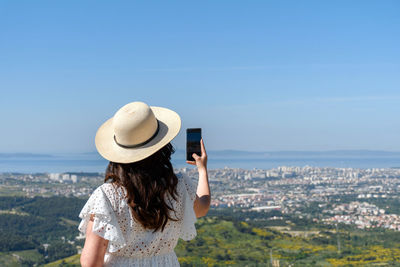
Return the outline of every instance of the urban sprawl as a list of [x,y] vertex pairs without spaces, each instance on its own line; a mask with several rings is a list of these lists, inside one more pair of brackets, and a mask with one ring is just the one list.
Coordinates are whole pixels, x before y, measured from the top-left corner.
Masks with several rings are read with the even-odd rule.
[[[266,170],[258,169],[249,170],[233,168],[215,169],[209,171],[209,176],[213,197],[212,204],[213,208],[237,208],[243,210],[265,212],[278,211],[282,214],[292,214],[302,218],[307,218],[319,223],[330,224],[336,224],[340,223],[354,225],[362,229],[374,228],[378,227],[400,231],[400,216],[389,212],[390,206],[380,205],[399,198],[400,184],[400,169],[392,168],[377,169],[333,168],[307,167],[281,167]],[[100,173],[52,173],[30,174],[4,173],[0,175],[0,194],[13,194],[29,196],[48,196],[57,195],[81,197],[88,197],[93,190],[102,183],[104,175]],[[184,173],[190,177],[196,182],[198,172],[193,168],[182,168],[174,171]]]

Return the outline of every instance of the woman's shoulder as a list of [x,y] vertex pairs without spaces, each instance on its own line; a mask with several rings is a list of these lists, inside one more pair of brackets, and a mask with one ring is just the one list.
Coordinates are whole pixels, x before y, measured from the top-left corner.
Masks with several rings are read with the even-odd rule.
[[185,181],[190,180],[190,178],[187,173],[180,171],[178,172],[175,173],[175,174],[178,179],[179,182],[187,182]]
[[175,175],[178,177],[178,183],[182,184],[181,185],[182,190],[183,190],[188,193],[190,197],[193,200],[195,198],[196,190],[196,186],[194,182],[192,180],[187,173],[181,172],[180,172]]
[[91,195],[102,194],[106,194],[104,195],[110,196],[114,195],[118,190],[116,185],[115,184],[106,182],[100,185],[96,188],[93,191]]
[[178,188],[181,189],[186,189],[186,185],[187,185],[189,179],[190,179],[187,175],[187,174],[182,172],[179,172],[175,173],[175,174],[178,179]]
[[119,187],[114,183],[110,182],[106,182],[102,184],[96,189],[100,189],[104,191],[115,192],[117,191],[117,187]]
[[116,184],[115,183],[105,182],[96,188],[93,194],[104,194],[107,198],[111,205],[114,209],[118,207],[120,202],[120,201],[124,199],[124,192],[122,188]]

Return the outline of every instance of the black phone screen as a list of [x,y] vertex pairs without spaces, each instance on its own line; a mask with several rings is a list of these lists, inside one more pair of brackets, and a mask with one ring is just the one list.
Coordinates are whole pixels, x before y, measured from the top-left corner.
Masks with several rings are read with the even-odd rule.
[[187,130],[187,140],[186,155],[186,159],[189,161],[194,161],[194,159],[192,156],[193,153],[195,153],[200,156],[201,156],[201,149],[200,145],[201,135],[201,128],[190,128],[188,129]]

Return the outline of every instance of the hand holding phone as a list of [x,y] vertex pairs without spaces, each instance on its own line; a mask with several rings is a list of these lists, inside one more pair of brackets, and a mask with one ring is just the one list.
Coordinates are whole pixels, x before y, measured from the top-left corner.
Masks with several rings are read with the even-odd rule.
[[201,128],[189,128],[186,130],[187,134],[186,154],[186,160],[189,161],[195,161],[195,160],[192,155],[195,153],[199,156],[201,156],[201,149],[200,145],[201,135]]
[[198,169],[203,168],[207,169],[207,155],[202,137],[201,136],[201,130],[202,129],[198,128],[187,129],[187,148],[186,152],[187,158],[187,163],[193,165],[197,165]]
[[192,165],[196,165],[199,176],[198,181],[196,192],[196,197],[193,204],[193,208],[196,216],[198,218],[206,215],[210,207],[211,200],[211,196],[208,178],[207,163],[207,155],[204,144],[203,140],[201,137],[201,129],[197,128],[198,129],[188,129],[187,132],[187,163]]

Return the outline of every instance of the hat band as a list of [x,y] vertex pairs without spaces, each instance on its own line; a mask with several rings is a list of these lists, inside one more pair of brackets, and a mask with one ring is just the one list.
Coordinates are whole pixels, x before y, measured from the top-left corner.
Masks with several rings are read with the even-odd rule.
[[159,122],[157,119],[157,128],[155,132],[152,137],[151,137],[147,140],[141,143],[133,145],[123,145],[117,142],[115,134],[114,136],[114,140],[117,145],[124,148],[136,148],[144,145],[148,143],[153,139],[154,139],[157,134],[158,134],[159,130]]

